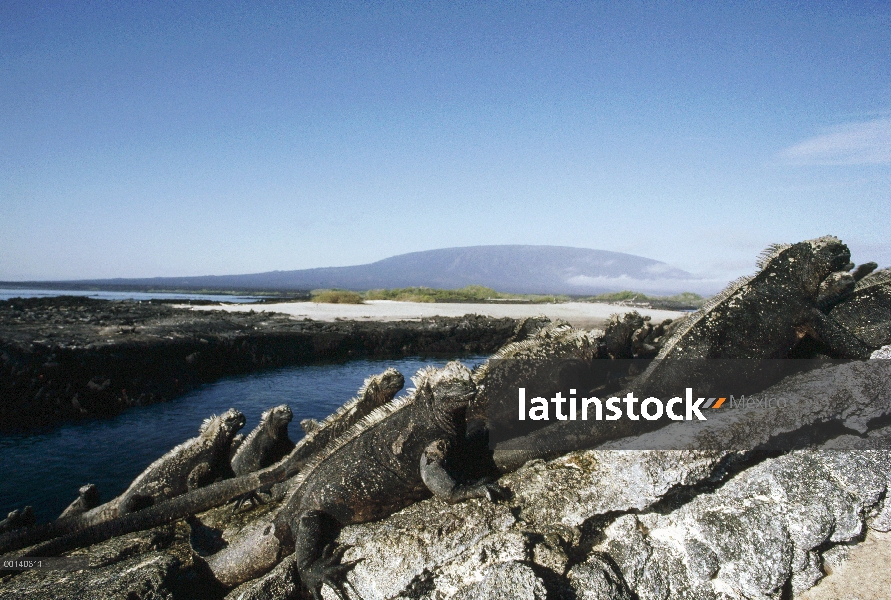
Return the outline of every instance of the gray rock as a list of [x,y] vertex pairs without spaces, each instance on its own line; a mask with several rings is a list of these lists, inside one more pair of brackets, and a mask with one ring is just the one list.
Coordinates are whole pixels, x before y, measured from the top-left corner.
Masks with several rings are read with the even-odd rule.
[[795,594],[808,589],[823,576],[821,550],[835,543],[844,543],[861,538],[868,517],[882,511],[891,467],[886,449],[843,450],[838,442],[831,449],[803,450],[762,462],[739,474],[714,492],[700,494],[676,510],[663,514],[622,515],[604,530],[604,540],[594,548],[607,554],[615,561],[629,587],[641,600],[666,597],[713,598],[723,597],[779,598],[788,584]]
[[875,351],[871,354],[870,359],[891,359],[891,345],[886,345]]
[[283,560],[271,571],[266,576],[249,581],[234,589],[226,596],[226,600],[278,600],[282,598],[290,598],[299,591],[293,576],[294,566],[294,556],[290,555]]
[[[503,535],[516,521],[507,506],[474,499],[451,506],[435,498],[411,506],[383,521],[346,527],[341,533],[339,542],[353,546],[346,554],[344,560],[361,560],[349,576],[349,582],[362,598],[367,600],[388,598],[398,595],[426,572],[443,571],[443,567],[455,562],[451,571],[444,569],[442,587],[453,593],[470,570],[478,571],[494,563],[507,560],[525,560],[528,555],[525,538],[514,532],[509,535]],[[451,576],[454,571],[461,572],[456,576]]]
[[575,566],[569,571],[568,575],[572,588],[576,595],[577,600],[631,600],[632,597],[621,575],[616,569],[613,563],[594,552],[586,561]]
[[493,564],[485,570],[481,580],[463,588],[453,597],[457,600],[476,600],[482,598],[488,598],[494,600],[545,600],[548,596],[543,582],[529,566],[515,561]]
[[128,558],[122,562],[107,566],[77,571],[31,571],[22,573],[5,582],[0,589],[0,600],[19,600],[26,597],[33,600],[57,600],[61,598],[76,598],[82,600],[172,600],[174,596],[170,590],[170,584],[181,562],[174,557],[159,551]]

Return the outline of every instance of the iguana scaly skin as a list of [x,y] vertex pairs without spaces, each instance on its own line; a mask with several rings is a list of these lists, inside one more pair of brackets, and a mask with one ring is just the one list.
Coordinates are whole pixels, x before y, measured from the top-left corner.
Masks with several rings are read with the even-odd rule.
[[[639,398],[653,396],[666,398],[682,394],[695,378],[691,370],[695,364],[708,376],[708,365],[690,359],[760,359],[785,357],[803,337],[810,335],[820,340],[840,357],[868,358],[870,347],[818,308],[820,300],[849,285],[843,277],[832,275],[851,269],[848,247],[835,237],[827,236],[794,244],[770,246],[760,257],[758,274],[735,281],[677,327],[648,368],[622,391],[611,395],[621,397],[631,390]],[[661,426],[663,421],[643,421],[622,420],[595,422],[585,427],[575,423],[556,423],[523,437],[498,444],[494,450],[494,461],[500,470],[509,471],[534,458],[548,459],[614,439]]]
[[383,518],[433,493],[451,503],[474,497],[491,497],[495,489],[484,481],[462,486],[449,472],[449,459],[463,442],[466,407],[476,391],[470,371],[458,362],[452,362],[442,369],[423,369],[413,380],[417,387],[413,392],[373,412],[314,457],[297,477],[284,504],[272,519],[247,527],[225,550],[208,558],[207,562],[217,579],[226,586],[233,586],[267,572],[285,555],[295,552],[295,564],[302,583],[315,597],[319,597],[322,584],[327,582],[342,598],[341,579],[351,565],[337,565],[343,550],[324,549],[324,523],[333,520],[340,525],[360,523]]
[[849,294],[829,310],[829,316],[854,334],[873,350],[891,343],[891,268],[874,272],[860,279]]
[[259,424],[245,439],[238,448],[231,461],[232,470],[237,477],[271,465],[277,462],[294,449],[295,445],[288,437],[288,426],[293,418],[292,410],[285,404],[269,409],[263,413]]
[[60,514],[59,518],[73,517],[84,513],[100,505],[98,490],[94,484],[88,484],[79,488],[79,496]]
[[392,400],[404,384],[404,377],[393,368],[365,380],[357,395],[320,423],[314,431],[301,439],[287,456],[275,464],[255,472],[216,483],[110,521],[106,515],[96,515],[94,511],[75,517],[62,519],[0,536],[0,552],[7,552],[35,544],[29,555],[53,555],[71,549],[100,542],[115,536],[163,525],[224,504],[234,499],[245,497],[260,489],[284,482],[296,475],[307,461],[340,434],[347,431],[368,414]]
[[203,422],[198,437],[190,439],[174,448],[146,468],[121,495],[109,502],[84,513],[82,517],[92,523],[111,519],[169,499],[189,491],[209,484],[221,477],[232,477],[229,465],[229,450],[233,437],[245,424],[245,416],[234,408],[220,415],[210,417]]

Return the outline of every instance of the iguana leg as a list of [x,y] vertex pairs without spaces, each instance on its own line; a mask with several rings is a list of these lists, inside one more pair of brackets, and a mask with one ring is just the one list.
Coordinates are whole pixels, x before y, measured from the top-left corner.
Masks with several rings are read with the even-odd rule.
[[869,358],[872,350],[856,336],[833,319],[817,309],[813,309],[809,322],[820,339],[831,351],[843,358]]
[[187,477],[187,489],[190,491],[203,487],[213,482],[213,474],[210,467],[207,463],[201,463],[191,470]]
[[325,545],[325,522],[333,520],[323,511],[311,510],[300,514],[294,527],[295,565],[302,583],[315,600],[322,600],[321,589],[323,585],[328,585],[341,600],[348,600],[344,587],[346,583],[346,573],[350,571],[358,561],[341,562],[343,555],[349,547],[344,545],[336,545],[332,542]]
[[421,457],[420,466],[422,479],[427,487],[433,494],[451,504],[472,498],[485,497],[493,502],[499,495],[499,491],[496,485],[486,478],[470,484],[459,484],[446,469],[446,458],[450,449],[447,440],[438,440],[428,446]]
[[236,498],[232,501],[232,512],[236,512],[238,509],[247,504],[251,504],[251,507],[258,506],[262,504],[266,504],[266,501],[260,496],[259,491],[261,490],[251,490],[251,491]]

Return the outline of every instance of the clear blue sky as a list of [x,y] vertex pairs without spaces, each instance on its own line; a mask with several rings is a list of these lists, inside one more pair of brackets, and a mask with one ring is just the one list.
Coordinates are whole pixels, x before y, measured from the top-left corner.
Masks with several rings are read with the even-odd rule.
[[406,252],[453,246],[518,243],[579,246],[640,254],[712,278],[728,278],[752,271],[756,254],[769,243],[836,234],[852,247],[855,261],[891,262],[891,6],[886,2],[826,3],[538,2],[470,3],[40,2],[7,0],[0,5],[0,280],[229,274],[365,263]]

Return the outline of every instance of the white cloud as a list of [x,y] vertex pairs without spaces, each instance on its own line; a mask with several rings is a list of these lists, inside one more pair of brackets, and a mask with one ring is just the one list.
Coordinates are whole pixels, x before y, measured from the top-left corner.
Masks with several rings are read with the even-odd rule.
[[797,165],[851,165],[874,164],[891,164],[891,118],[886,117],[867,122],[853,123],[837,126],[825,134],[810,138],[783,150],[779,155],[786,163]]
[[649,265],[645,267],[644,271],[655,275],[667,273],[676,270],[675,268],[665,263],[660,262]]

